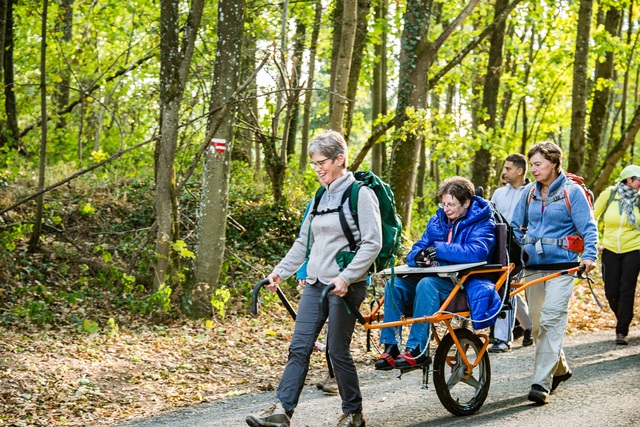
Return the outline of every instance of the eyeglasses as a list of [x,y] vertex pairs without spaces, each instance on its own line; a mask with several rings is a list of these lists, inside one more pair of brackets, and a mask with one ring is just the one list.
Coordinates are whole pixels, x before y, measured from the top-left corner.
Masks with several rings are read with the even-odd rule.
[[462,204],[458,203],[439,203],[438,206],[443,209],[446,210],[451,210],[456,208],[460,206]]
[[334,160],[330,158],[326,158],[326,159],[315,162],[312,162],[309,164],[313,169],[322,168],[325,163],[330,160]]

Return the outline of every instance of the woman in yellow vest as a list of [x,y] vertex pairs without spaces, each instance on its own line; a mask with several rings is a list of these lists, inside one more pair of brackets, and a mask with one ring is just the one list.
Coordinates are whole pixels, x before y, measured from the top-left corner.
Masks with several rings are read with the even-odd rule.
[[640,166],[631,165],[624,168],[619,176],[617,184],[608,188],[600,194],[594,205],[594,216],[598,218],[602,216],[604,224],[602,243],[604,249],[602,253],[602,267],[606,298],[617,319],[616,332],[616,345],[628,345],[627,338],[633,315],[635,291],[640,268]]

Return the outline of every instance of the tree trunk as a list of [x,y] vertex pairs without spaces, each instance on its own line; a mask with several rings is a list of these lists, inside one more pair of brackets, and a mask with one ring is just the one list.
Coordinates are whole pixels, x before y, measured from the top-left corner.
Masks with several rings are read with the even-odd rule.
[[14,89],[15,85],[14,72],[14,28],[13,9],[18,0],[7,0],[5,33],[3,62],[4,78],[4,86],[5,110],[7,118],[6,125],[7,128],[5,134],[8,147],[19,152],[26,152],[20,145],[20,134],[18,125],[17,104]]
[[[230,154],[232,147],[234,116],[233,109],[229,109],[214,136],[215,140],[224,141],[225,151],[208,150],[205,156],[203,174],[203,185],[198,223],[198,244],[196,252],[195,275],[195,285],[191,291],[191,316],[198,317],[211,315],[211,301],[218,283],[225,254],[227,207],[228,207]],[[212,106],[224,104],[237,89],[240,71],[244,22],[244,0],[221,0],[218,5],[218,38],[212,90]],[[212,116],[209,123],[210,128],[216,117]]]
[[[5,52],[5,42],[6,28],[7,22],[6,20],[7,12],[10,2],[8,1],[2,1],[0,4],[0,52]],[[6,123],[5,119],[0,118],[0,148],[4,147],[7,144]],[[4,55],[0,54],[0,83],[3,83]]]
[[[387,82],[386,76],[387,68],[387,31],[385,26],[380,37],[380,43],[374,46],[374,55],[376,59],[373,70],[372,89],[372,133],[374,132],[377,120],[380,116],[384,116],[387,112],[387,96],[386,98]],[[385,158],[386,147],[383,140],[372,147],[372,159],[371,170],[379,176],[383,177],[386,164]],[[375,10],[375,18],[376,22],[384,22],[387,15],[387,0],[380,0]]]
[[[427,88],[428,81],[424,76],[428,75],[429,69],[439,49],[457,27],[461,25],[464,20],[478,4],[479,0],[471,0],[465,8],[438,37],[432,44],[427,38],[432,0],[411,0],[407,2],[404,18],[404,26],[401,38],[400,67],[400,77],[395,122],[396,129],[401,129],[408,118],[407,113],[407,108],[412,107],[418,110],[426,108]],[[416,175],[420,149],[420,131],[410,133],[394,142],[393,157],[390,176],[390,184],[396,199],[399,213],[407,229],[410,229],[411,213],[415,189]]]
[[[429,29],[432,0],[409,0],[406,7],[403,30],[401,38],[400,67],[400,79],[398,93],[398,103],[396,109],[395,126],[399,131],[407,120],[407,108],[411,106],[417,109],[426,107],[426,76],[432,61],[427,55],[432,53],[429,48],[430,43],[427,38]],[[417,135],[411,134],[394,142],[390,175],[390,184],[395,196],[399,213],[402,218],[404,227],[410,229],[411,212],[414,195],[417,168],[419,157],[420,141]]]
[[606,154],[603,166],[596,180],[591,188],[596,198],[607,187],[611,174],[628,149],[632,146],[640,128],[640,104],[637,104],[634,114],[629,124],[614,147]]
[[[498,126],[503,129],[505,128],[506,120],[510,109],[513,103],[513,92],[509,86],[506,86],[503,93],[501,100],[500,117],[498,122]],[[511,52],[508,52],[505,60],[505,64],[503,68],[507,74],[513,74],[515,71],[516,63]],[[510,38],[514,37],[514,25],[510,25],[508,30],[506,32],[506,36]]]
[[[10,1],[5,0],[0,3],[0,49],[4,50],[5,46],[5,42],[7,19],[7,11],[10,6]],[[3,73],[4,56],[0,54],[0,79]]]
[[[528,122],[526,97],[520,97],[519,105],[522,112],[522,126],[521,147],[520,152],[526,155],[529,135],[528,132]],[[529,45],[528,59],[525,65],[525,69],[523,87],[528,85],[531,72],[531,67],[533,60],[535,48],[535,39],[537,32],[535,23],[533,23],[531,27],[531,41]]]
[[[588,137],[588,146],[589,148],[584,176],[595,176],[598,161],[605,131],[605,123],[610,112],[609,108],[611,91],[610,83],[614,84],[614,47],[605,48],[606,52],[604,62],[597,61],[595,71],[595,90],[590,115]],[[618,36],[620,25],[622,18],[622,10],[612,6],[606,13],[604,29],[612,38]]]
[[368,17],[371,7],[371,0],[357,0],[357,21],[351,66],[349,74],[346,96],[347,100],[345,117],[344,121],[345,125],[344,129],[346,141],[348,142],[352,124],[360,72],[362,65],[364,51],[367,41],[367,31]]
[[580,0],[578,24],[576,38],[576,46],[574,58],[573,88],[572,95],[572,113],[568,170],[579,175],[584,175],[585,141],[585,127],[587,111],[587,101],[588,97],[587,80],[589,49],[590,32],[593,9],[593,0]]
[[203,0],[193,0],[189,16],[184,26],[183,49],[180,49],[179,30],[179,11],[180,1],[176,0],[161,1],[160,33],[162,41],[160,55],[161,64],[160,75],[160,126],[161,136],[154,153],[155,161],[156,197],[155,204],[158,227],[155,246],[156,258],[153,287],[155,293],[165,286],[179,285],[180,278],[176,276],[178,259],[171,246],[179,237],[178,203],[177,199],[175,169],[174,165],[178,134],[179,114],[180,106],[186,84],[196,36],[199,27],[203,9]]
[[[38,191],[40,191],[44,188],[45,180],[46,162],[47,140],[47,120],[43,119],[47,117],[47,95],[46,86],[47,82],[46,75],[46,57],[48,0],[43,1],[41,34],[40,67],[40,86],[41,108],[41,116],[43,117],[41,131],[41,138],[39,164]],[[37,198],[36,212],[32,234],[29,243],[29,252],[35,252],[38,248],[41,231],[43,214],[44,194],[40,194]]]
[[352,58],[353,54],[356,29],[357,19],[357,0],[344,0],[343,7],[340,46],[333,78],[334,84],[334,89],[332,95],[332,103],[330,106],[330,113],[329,128],[338,132],[344,133],[344,122],[346,106],[348,101],[346,97]]
[[311,111],[311,102],[313,94],[316,62],[316,52],[322,17],[322,4],[321,0],[316,0],[314,21],[314,25],[311,37],[309,56],[308,81],[306,85],[307,89],[305,93],[303,115],[303,123],[301,143],[301,152],[299,166],[301,173],[306,169],[308,162],[307,152],[309,140],[309,134]]
[[[57,21],[63,35],[62,39],[63,43],[67,44],[72,40],[73,30],[73,0],[62,0],[59,8]],[[56,83],[56,94],[53,98],[55,107],[58,111],[69,104],[70,94],[70,69],[60,69],[60,81]],[[65,115],[61,115],[55,125],[56,129],[62,129],[66,127],[67,123]]]
[[[298,101],[301,89],[300,84],[300,80],[302,68],[302,63],[304,51],[304,42],[306,34],[306,27],[303,20],[298,20],[296,27],[296,32],[294,40],[294,51],[292,60],[291,85],[291,90],[295,99],[291,106],[291,110],[290,119],[288,124],[287,147],[287,155],[290,156],[295,153],[296,141],[295,135],[297,134],[300,105]],[[307,154],[301,153],[302,156]]]
[[[237,132],[240,138],[236,138],[234,144],[234,148],[231,153],[232,159],[246,161],[253,171],[255,181],[261,180],[262,168],[262,158],[258,140],[254,133],[250,127],[245,127]],[[256,68],[257,64],[257,38],[255,32],[250,31],[244,33],[243,40],[243,60],[241,81],[246,81],[252,74]],[[250,123],[253,121],[253,117],[258,117],[258,98],[257,83],[255,79],[248,85],[247,92],[246,101],[241,103],[237,113],[239,122]],[[258,16],[252,13],[247,13],[245,17],[245,28],[253,28],[257,25],[256,20]],[[251,0],[246,3],[246,11],[254,10],[255,6],[256,0]]]
[[[472,180],[476,186],[480,186],[487,189],[490,177],[491,168],[486,166],[493,163],[490,148],[498,138],[496,134],[496,119],[498,100],[498,96],[503,63],[503,50],[505,31],[506,25],[504,21],[496,28],[491,37],[487,71],[484,83],[482,99],[482,108],[486,118],[482,121],[491,139],[487,142],[490,146],[483,146],[476,152],[473,163],[472,172]],[[496,17],[500,16],[501,12],[508,6],[510,0],[497,0],[495,4],[494,15]]]
[[334,102],[335,80],[337,66],[340,50],[340,46],[342,39],[342,30],[344,1],[335,1],[333,4],[332,20],[333,24],[332,45],[331,54],[331,68],[329,94],[329,105],[332,106]]

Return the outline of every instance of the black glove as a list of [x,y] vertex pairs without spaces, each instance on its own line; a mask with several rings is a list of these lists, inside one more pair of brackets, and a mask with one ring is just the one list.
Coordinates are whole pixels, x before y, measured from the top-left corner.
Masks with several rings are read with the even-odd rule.
[[424,251],[421,251],[416,254],[415,259],[416,266],[422,268],[427,267],[425,255],[424,257]]
[[430,246],[423,250],[425,261],[426,259],[430,260],[430,264],[431,263],[436,260],[436,249],[434,246]]
[[416,254],[415,259],[416,265],[419,267],[426,267],[430,265],[435,260],[436,256],[436,251],[435,247],[431,246],[421,251]]

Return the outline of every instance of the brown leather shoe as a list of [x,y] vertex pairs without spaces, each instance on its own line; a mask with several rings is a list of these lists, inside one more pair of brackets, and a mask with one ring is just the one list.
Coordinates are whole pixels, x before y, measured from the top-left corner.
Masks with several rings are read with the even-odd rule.
[[246,419],[247,424],[252,427],[290,427],[291,420],[290,418],[294,411],[285,411],[280,401],[259,415],[249,415]]
[[342,414],[338,420],[337,427],[366,427],[366,420],[362,412],[352,414]]
[[560,383],[566,381],[572,377],[572,371],[568,371],[568,372],[562,375],[552,377],[552,384],[551,388],[550,393],[553,393]]
[[528,395],[528,400],[532,401],[540,405],[546,404],[548,400],[549,393],[546,389],[541,386],[537,384],[533,384]]

